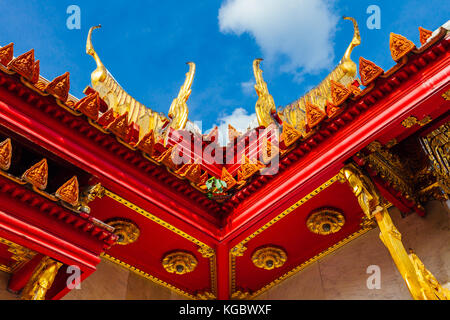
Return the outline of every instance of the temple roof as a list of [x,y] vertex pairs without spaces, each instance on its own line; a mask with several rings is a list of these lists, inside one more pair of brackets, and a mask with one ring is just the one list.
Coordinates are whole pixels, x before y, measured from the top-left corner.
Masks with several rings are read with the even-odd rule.
[[[195,73],[195,64],[189,63],[190,69],[178,96],[173,102],[168,117],[157,113],[138,102],[125,91],[108,71],[101,61],[92,44],[92,31],[99,27],[93,27],[89,32],[86,49],[87,53],[93,56],[97,66],[92,75],[92,88],[88,87],[85,91],[86,97],[80,100],[69,94],[71,76],[67,73],[49,82],[39,74],[39,61],[35,61],[34,49],[14,59],[12,44],[0,49],[3,65],[2,70],[10,74],[18,73],[25,84],[44,95],[54,95],[61,106],[77,115],[85,114],[90,124],[104,132],[111,132],[125,145],[136,151],[143,152],[148,159],[157,164],[167,166],[176,177],[189,179],[196,189],[204,193],[209,193],[205,182],[212,177],[228,181],[227,192],[235,193],[250,182],[250,178],[264,168],[264,164],[255,161],[262,158],[257,154],[249,154],[248,147],[245,155],[235,153],[235,159],[240,165],[232,167],[216,163],[211,165],[200,164],[192,157],[192,162],[181,166],[174,164],[170,158],[171,153],[178,148],[176,139],[181,137],[175,132],[186,129],[192,135],[192,139],[202,139],[203,148],[217,142],[216,130],[204,137],[187,119],[188,109],[186,105]],[[296,144],[308,142],[317,132],[335,122],[347,107],[349,101],[356,101],[370,92],[376,79],[384,74],[392,74],[402,63],[402,58],[429,47],[444,34],[449,22],[434,32],[420,28],[422,48],[418,51],[413,43],[399,35],[391,34],[391,51],[398,64],[389,71],[385,72],[368,60],[361,58],[359,68],[360,81],[356,75],[356,65],[350,58],[352,50],[361,43],[358,26],[353,18],[344,18],[353,21],[355,33],[352,40],[341,62],[317,87],[295,102],[274,112],[274,105],[267,111],[266,103],[272,99],[268,91],[268,87],[262,78],[262,72],[258,64],[254,65],[256,78],[264,85],[257,91],[260,96],[257,105],[262,105],[262,112],[270,112],[265,116],[273,126],[265,123],[267,127],[262,136],[275,132],[272,138],[268,138],[269,144],[280,144],[281,157],[285,157]],[[230,128],[230,134],[234,139],[223,151],[225,156],[243,144],[248,144],[256,128],[243,134]],[[366,88],[361,90],[361,81]]]
[[[187,129],[187,102],[195,70],[192,64],[178,95],[173,102],[166,123],[133,120],[138,103],[117,103],[117,93],[125,95],[122,88],[95,83],[111,77],[98,62],[93,84],[85,90],[86,96],[79,100],[70,95],[70,77],[68,73],[49,81],[39,76],[39,65],[32,50],[14,59],[13,44],[0,49],[0,80],[2,121],[13,140],[30,142],[40,146],[39,155],[46,152],[61,161],[69,162],[90,179],[89,184],[100,182],[105,185],[105,197],[92,202],[92,211],[99,225],[118,215],[134,220],[128,225],[141,228],[139,241],[128,245],[112,247],[104,257],[189,298],[216,298],[220,287],[234,298],[254,297],[372,228],[362,217],[361,209],[351,189],[342,183],[339,171],[350,158],[358,160],[357,154],[375,140],[386,146],[394,136],[398,141],[417,132],[432,120],[435,124],[448,118],[443,90],[448,88],[448,80],[443,78],[448,68],[450,37],[448,29],[441,27],[436,34],[420,28],[420,49],[404,37],[392,33],[390,44],[391,53],[396,65],[387,71],[361,56],[359,63],[359,78],[346,83],[332,76],[322,83],[328,97],[324,107],[310,99],[303,110],[297,106],[293,112],[302,112],[305,122],[300,126],[283,116],[283,109],[274,111],[274,100],[263,77],[259,58],[254,63],[258,97],[257,107],[267,125],[242,133],[230,127],[231,143],[225,147],[217,146],[216,130],[207,136]],[[74,178],[50,190],[44,188],[44,179],[36,179],[35,170],[45,171],[45,160],[13,175],[7,166],[9,153],[0,151],[0,160],[5,160],[0,184],[16,196],[22,194],[42,208],[53,207],[66,223],[90,228],[95,222],[83,213],[76,198],[77,184]],[[340,233],[325,236],[311,231],[308,215],[325,211],[339,218],[341,228]],[[277,251],[285,264],[276,270],[255,269],[255,255],[268,244],[284,247]],[[179,277],[167,261],[172,255],[172,249],[190,252],[188,258],[198,263],[192,277]],[[393,184],[385,187],[390,197],[408,210],[421,212],[420,203]],[[193,141],[200,141],[200,149],[186,153],[190,162],[179,164],[171,157]],[[278,171],[271,172],[270,161],[280,153]],[[101,236],[103,230],[109,242],[114,240],[105,228],[94,236]],[[431,80],[438,84],[431,89],[422,84]],[[72,190],[72,196],[61,198],[66,189]],[[225,275],[218,286],[218,274]],[[231,163],[215,161],[231,158]],[[20,184],[32,185],[31,191]],[[144,115],[154,111],[145,108]],[[341,210],[329,210],[330,205]],[[186,124],[184,130],[177,124]]]

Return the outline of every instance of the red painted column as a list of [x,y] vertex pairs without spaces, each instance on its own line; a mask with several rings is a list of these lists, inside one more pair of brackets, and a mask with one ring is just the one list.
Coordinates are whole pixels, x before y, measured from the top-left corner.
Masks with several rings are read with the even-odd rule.
[[15,293],[19,293],[25,286],[31,277],[35,269],[43,258],[44,255],[38,254],[31,260],[13,274],[10,278],[8,285],[8,291]]
[[223,243],[223,242],[218,245],[216,252],[217,256],[217,272],[218,300],[230,300],[230,263],[229,250],[228,243]]

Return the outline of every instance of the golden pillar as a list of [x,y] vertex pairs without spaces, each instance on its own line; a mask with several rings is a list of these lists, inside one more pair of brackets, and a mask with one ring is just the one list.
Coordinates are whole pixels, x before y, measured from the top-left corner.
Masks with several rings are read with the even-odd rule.
[[382,197],[370,178],[365,175],[354,165],[350,164],[343,168],[341,173],[352,189],[360,205],[368,219],[375,219],[380,229],[380,238],[390,253],[414,300],[445,300],[450,298],[448,290],[441,287],[437,281],[427,269],[423,265],[415,254],[411,253],[409,256],[405,249],[401,240],[401,235],[393,223],[389,214],[385,206],[385,201]]
[[48,257],[44,257],[39,264],[35,269],[30,279],[24,289],[23,288],[21,299],[24,300],[45,300],[46,292],[50,289],[59,270],[63,264],[59,262],[53,260]]

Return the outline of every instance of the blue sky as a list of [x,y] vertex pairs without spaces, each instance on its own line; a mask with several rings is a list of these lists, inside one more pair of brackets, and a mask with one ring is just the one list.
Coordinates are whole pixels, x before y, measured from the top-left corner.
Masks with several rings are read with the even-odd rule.
[[[252,59],[261,57],[266,59],[262,66],[265,79],[277,105],[285,105],[299,98],[309,89],[319,83],[339,61],[352,37],[352,24],[339,18],[344,15],[355,17],[360,25],[363,42],[354,52],[353,61],[363,56],[388,70],[393,64],[389,50],[389,32],[400,33],[419,45],[418,26],[434,30],[450,19],[450,6],[441,0],[370,1],[330,0],[245,0],[215,1],[211,0],[121,1],[50,0],[46,1],[22,0],[0,0],[0,46],[15,42],[15,56],[32,48],[36,49],[36,57],[41,60],[41,74],[49,80],[67,71],[71,72],[71,94],[82,98],[82,91],[90,82],[90,74],[95,68],[92,58],[85,54],[86,37],[90,26],[102,24],[103,28],[94,33],[94,45],[105,65],[124,88],[139,101],[152,109],[166,114],[183,81],[188,68],[184,62],[193,61],[198,66],[192,94],[188,103],[191,121],[203,121],[203,130],[207,132],[213,125],[231,121],[236,125],[251,118],[257,98],[252,86]],[[78,5],[81,10],[81,30],[69,30],[66,26],[68,5]],[[370,15],[365,12],[370,5],[378,5],[381,10],[381,30],[369,30],[365,24]]]

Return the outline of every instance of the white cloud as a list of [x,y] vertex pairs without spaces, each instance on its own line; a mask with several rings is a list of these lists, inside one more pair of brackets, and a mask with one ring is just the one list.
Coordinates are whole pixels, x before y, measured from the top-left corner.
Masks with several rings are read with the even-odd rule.
[[[219,128],[219,140],[221,145],[226,145],[228,142],[228,124],[232,125],[234,128],[240,132],[245,133],[248,128],[253,128],[258,127],[257,119],[255,113],[249,114],[244,108],[238,108],[233,111],[231,115],[224,115],[218,118],[218,125],[214,125],[213,128],[216,126]],[[209,133],[212,129],[208,131]]]
[[272,64],[278,57],[287,58],[287,62],[281,65],[281,71],[293,73],[300,80],[303,73],[316,73],[320,70],[331,66],[334,58],[333,39],[338,18],[332,10],[332,0],[226,0],[222,5],[219,11],[219,26],[221,32],[239,35],[246,33],[251,34],[261,49],[267,62]]
[[246,82],[242,82],[241,85],[242,92],[246,95],[250,95],[255,94],[255,81],[256,80],[252,79]]

